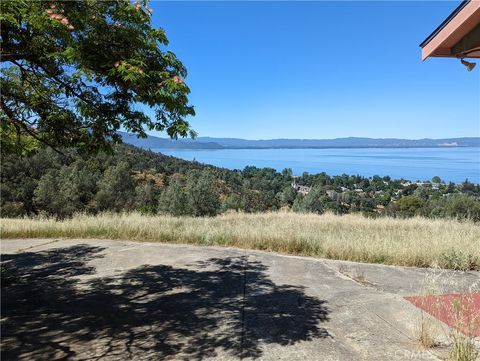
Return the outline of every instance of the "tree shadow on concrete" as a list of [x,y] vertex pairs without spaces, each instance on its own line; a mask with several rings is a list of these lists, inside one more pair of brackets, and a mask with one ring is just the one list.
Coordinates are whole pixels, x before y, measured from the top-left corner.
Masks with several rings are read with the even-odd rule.
[[257,358],[262,356],[262,345],[273,344],[285,346],[306,340],[330,337],[320,323],[328,321],[328,310],[324,301],[305,295],[303,288],[286,285],[276,285],[266,276],[266,268],[262,263],[249,261],[243,257],[211,259],[181,268],[162,265],[145,265],[108,277],[96,277],[94,267],[88,265],[89,261],[103,256],[101,247],[79,245],[50,251],[2,255],[2,262],[9,262],[16,270],[16,282],[2,289],[2,360],[27,359],[32,360],[77,359],[86,360],[109,359],[183,359],[188,360],[219,356],[231,358]]

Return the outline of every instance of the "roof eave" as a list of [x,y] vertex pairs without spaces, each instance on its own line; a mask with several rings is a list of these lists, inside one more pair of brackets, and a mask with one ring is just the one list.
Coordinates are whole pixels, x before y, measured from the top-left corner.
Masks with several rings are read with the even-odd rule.
[[422,60],[425,60],[429,57],[458,57],[459,55],[452,52],[452,48],[459,42],[480,23],[480,0],[469,0],[463,2],[420,46],[422,47]]

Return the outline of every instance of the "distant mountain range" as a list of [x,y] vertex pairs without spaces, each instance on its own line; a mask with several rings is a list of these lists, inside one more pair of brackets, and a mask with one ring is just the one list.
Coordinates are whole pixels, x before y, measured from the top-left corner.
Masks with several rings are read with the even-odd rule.
[[260,140],[248,140],[236,138],[225,138],[199,137],[194,140],[190,139],[184,139],[174,140],[152,136],[148,136],[146,139],[138,138],[135,135],[123,132],[118,132],[122,137],[124,142],[146,149],[153,149],[157,148],[164,149],[270,149],[323,148],[402,148],[443,147],[480,147],[480,137],[447,138],[445,139],[419,139],[413,140],[407,139],[385,138],[366,138],[354,137],[330,139],[282,139]]

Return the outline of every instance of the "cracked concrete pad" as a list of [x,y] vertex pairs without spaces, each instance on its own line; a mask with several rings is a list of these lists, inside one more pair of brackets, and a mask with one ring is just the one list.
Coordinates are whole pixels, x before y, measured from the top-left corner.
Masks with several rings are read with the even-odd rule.
[[[420,294],[424,278],[431,277],[432,270],[386,266],[278,255],[271,253],[227,248],[101,240],[2,240],[2,262],[9,263],[14,276],[11,283],[2,288],[2,358],[6,360],[52,360],[61,359],[84,360],[149,360],[153,359],[172,360],[409,360],[413,357],[432,360],[443,355],[441,351],[420,349],[415,339],[421,311],[405,300],[404,295]],[[443,272],[437,278],[452,291],[463,292],[471,282],[479,281],[479,273]]]

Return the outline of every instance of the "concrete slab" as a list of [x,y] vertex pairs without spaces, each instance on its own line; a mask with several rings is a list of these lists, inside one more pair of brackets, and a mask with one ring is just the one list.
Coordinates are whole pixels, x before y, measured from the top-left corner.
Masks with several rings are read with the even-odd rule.
[[11,253],[28,250],[28,249],[41,247],[43,245],[47,245],[59,241],[59,239],[22,239],[20,240],[10,240],[0,241],[0,251],[3,255],[3,253]]
[[406,296],[416,294],[420,291],[439,293],[454,293],[471,292],[476,289],[480,289],[480,279],[479,272],[470,271],[470,272],[429,268],[401,267],[376,264],[370,264],[337,260],[324,260],[325,263],[337,271],[350,278],[367,286],[373,287],[378,290],[402,295]]
[[[61,359],[84,360],[96,359],[107,360],[198,360],[202,359],[229,360],[409,360],[413,357],[432,360],[442,356],[442,350],[421,350],[414,339],[421,311],[402,297],[421,293],[423,284],[434,270],[375,265],[287,256],[270,253],[227,248],[101,240],[1,240],[2,261],[9,264],[11,278],[2,288],[2,360],[52,360]],[[445,272],[438,279],[454,278],[459,282],[447,282],[452,292],[460,292],[480,279],[480,273]]]

